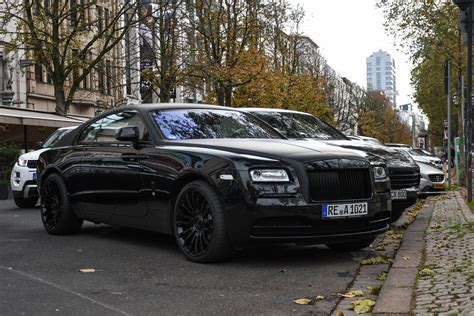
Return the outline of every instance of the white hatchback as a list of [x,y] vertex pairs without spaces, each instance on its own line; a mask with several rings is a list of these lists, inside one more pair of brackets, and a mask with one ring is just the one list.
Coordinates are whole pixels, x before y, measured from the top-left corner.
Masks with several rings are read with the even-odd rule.
[[76,128],[77,127],[65,127],[58,129],[49,136],[43,144],[41,144],[41,149],[26,153],[19,157],[12,170],[10,180],[11,188],[16,206],[23,208],[31,208],[35,206],[39,197],[37,190],[36,180],[37,174],[36,168],[39,155],[56,144],[58,140],[68,132]]

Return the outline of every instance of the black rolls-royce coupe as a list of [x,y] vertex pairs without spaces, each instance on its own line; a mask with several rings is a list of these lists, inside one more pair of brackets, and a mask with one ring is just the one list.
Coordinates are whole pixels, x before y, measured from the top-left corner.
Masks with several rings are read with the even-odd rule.
[[368,160],[363,152],[322,144],[311,149],[285,139],[275,131],[251,115],[233,109],[215,106],[180,104],[124,106],[95,117],[64,137],[55,148],[41,154],[38,164],[38,184],[41,197],[41,216],[46,232],[57,235],[78,232],[84,220],[174,234],[179,247],[188,259],[197,262],[210,262],[225,259],[234,247],[243,247],[254,242],[291,242],[317,244],[322,243],[336,249],[358,249],[368,246],[378,234],[388,229],[391,207],[389,184],[384,163]]

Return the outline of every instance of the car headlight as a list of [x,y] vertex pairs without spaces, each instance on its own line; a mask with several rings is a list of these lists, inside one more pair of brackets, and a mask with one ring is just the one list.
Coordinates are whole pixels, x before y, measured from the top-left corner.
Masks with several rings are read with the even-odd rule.
[[26,167],[28,163],[28,160],[27,159],[23,159],[21,156],[19,157],[17,162],[19,166],[24,167]]
[[277,169],[256,169],[250,171],[250,174],[252,181],[257,182],[287,182],[289,181],[289,177],[286,171],[285,170]]
[[374,175],[375,179],[379,179],[386,178],[386,172],[384,167],[380,166],[375,166],[373,167]]

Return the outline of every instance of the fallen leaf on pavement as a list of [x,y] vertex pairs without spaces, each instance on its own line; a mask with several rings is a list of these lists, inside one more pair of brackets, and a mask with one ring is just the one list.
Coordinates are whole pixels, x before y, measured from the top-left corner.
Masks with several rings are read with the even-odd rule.
[[432,229],[437,229],[441,228],[441,225],[437,223],[434,224],[430,226]]
[[435,274],[436,273],[432,270],[428,268],[425,268],[420,271],[417,273],[421,276],[434,276]]
[[393,260],[391,259],[378,256],[379,257],[374,257],[365,259],[361,261],[361,264],[364,265],[368,265],[385,264],[389,264],[393,262]]
[[302,298],[295,300],[294,303],[300,305],[309,305],[312,301],[309,299],[305,298]]
[[96,272],[96,270],[91,268],[83,268],[85,269],[80,269],[79,272],[86,273],[92,273]]
[[378,280],[382,281],[386,280],[387,276],[387,272],[382,272],[378,274],[377,279]]
[[367,286],[368,290],[369,290],[370,294],[378,295],[380,291],[381,287],[382,286]]
[[336,316],[344,316],[344,313],[342,311],[338,311],[336,314]]
[[405,256],[401,258],[406,261],[410,259],[410,257],[409,256]]
[[375,301],[372,301],[374,300],[363,298],[365,299],[361,299],[351,302],[353,307],[353,309],[357,314],[361,314],[370,312],[375,305]]
[[363,296],[364,294],[362,290],[352,290],[354,291],[349,291],[345,293],[338,293],[339,296],[347,298],[352,298],[358,296]]
[[321,295],[317,295],[316,298],[317,300],[321,300],[325,299],[325,297]]

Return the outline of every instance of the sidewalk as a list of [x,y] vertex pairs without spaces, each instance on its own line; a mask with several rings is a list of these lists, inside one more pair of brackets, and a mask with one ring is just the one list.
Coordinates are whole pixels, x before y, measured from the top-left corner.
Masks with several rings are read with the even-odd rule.
[[372,315],[474,315],[474,215],[466,205],[458,192],[450,192],[445,195],[428,199],[419,215],[414,223],[408,227],[387,277],[378,297]]
[[474,216],[465,204],[459,193],[448,193],[445,199],[435,200],[431,222],[425,236],[426,243],[425,248],[425,261],[423,266],[425,273],[420,274],[416,287],[415,314],[422,314],[430,313],[465,314],[469,313],[474,315]]

